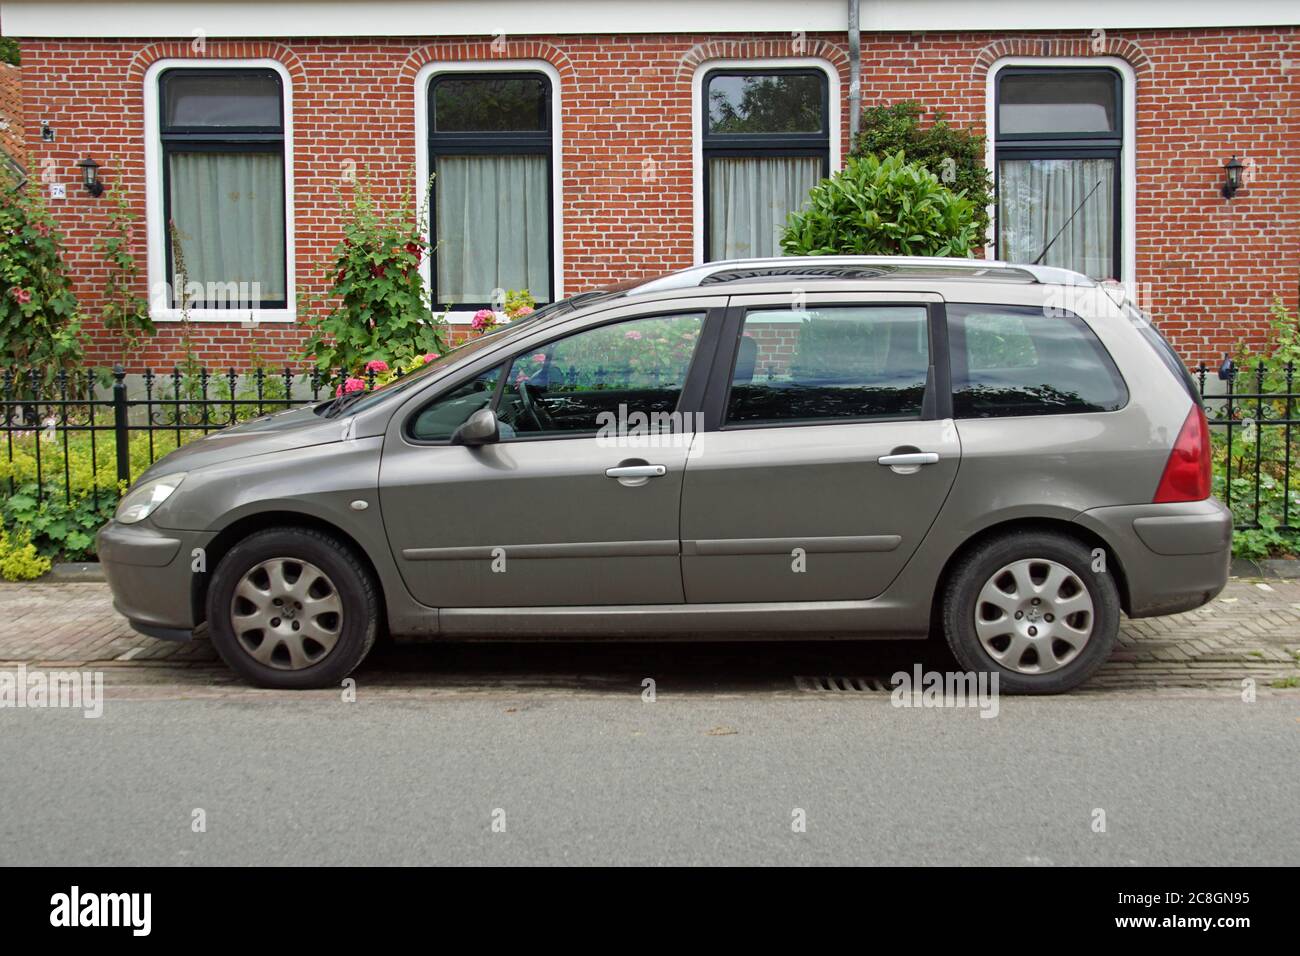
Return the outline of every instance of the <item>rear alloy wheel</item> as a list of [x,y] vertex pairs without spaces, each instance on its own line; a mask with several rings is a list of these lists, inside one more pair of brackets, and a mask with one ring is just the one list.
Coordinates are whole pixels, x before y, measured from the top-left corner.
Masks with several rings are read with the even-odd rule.
[[378,593],[370,574],[349,548],[332,537],[310,529],[275,528],[252,535],[231,549],[219,564],[208,592],[207,610],[210,634],[215,648],[228,665],[247,680],[262,686],[293,689],[335,686],[359,664],[373,644],[378,631],[379,613]]
[[1001,689],[1013,693],[1055,693],[1071,689],[1089,678],[1108,658],[1117,635],[1120,613],[1118,589],[1110,572],[1093,570],[1093,552],[1076,539],[1048,532],[1014,532],[981,545],[958,565],[950,578],[944,602],[944,633],[958,661],[968,670],[997,672]]

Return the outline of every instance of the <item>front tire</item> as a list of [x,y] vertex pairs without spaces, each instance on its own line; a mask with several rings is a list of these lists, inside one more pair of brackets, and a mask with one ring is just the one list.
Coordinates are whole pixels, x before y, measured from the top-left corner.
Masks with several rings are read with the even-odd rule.
[[957,565],[949,579],[943,605],[943,623],[946,640],[961,666],[971,671],[998,673],[1000,689],[1015,694],[1052,694],[1071,690],[1089,679],[1110,656],[1117,636],[1121,611],[1119,595],[1112,573],[1093,570],[1093,551],[1074,538],[1051,532],[1011,532],[979,545]]
[[379,596],[372,577],[351,549],[327,534],[309,529],[278,527],[259,532],[241,541],[224,556],[217,568],[207,595],[206,609],[211,641],[224,662],[245,679],[261,687],[296,689],[336,686],[360,664],[374,643],[379,629]]

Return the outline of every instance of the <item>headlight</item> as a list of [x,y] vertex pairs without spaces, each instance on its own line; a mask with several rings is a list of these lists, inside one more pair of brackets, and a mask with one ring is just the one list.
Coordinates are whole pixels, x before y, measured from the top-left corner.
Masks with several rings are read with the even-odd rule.
[[124,524],[133,524],[145,519],[170,497],[185,477],[185,473],[177,473],[158,478],[144,483],[131,490],[119,503],[115,515],[117,521]]

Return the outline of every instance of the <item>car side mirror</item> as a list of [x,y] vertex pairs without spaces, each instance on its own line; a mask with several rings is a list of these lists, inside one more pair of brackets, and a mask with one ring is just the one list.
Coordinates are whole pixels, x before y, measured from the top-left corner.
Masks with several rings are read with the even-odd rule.
[[499,427],[497,417],[491,408],[483,408],[472,413],[466,421],[455,430],[451,437],[451,444],[473,447],[497,442],[499,438]]

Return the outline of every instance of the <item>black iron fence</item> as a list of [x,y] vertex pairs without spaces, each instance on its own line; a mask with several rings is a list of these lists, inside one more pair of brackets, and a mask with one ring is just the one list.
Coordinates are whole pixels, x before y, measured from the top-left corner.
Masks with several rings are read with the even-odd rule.
[[[193,439],[269,412],[319,402],[332,397],[341,378],[312,368],[222,372],[177,368],[169,373],[128,375],[122,371],[0,372],[0,424],[6,451],[0,462],[1,487],[25,500],[84,499],[94,509],[115,504],[125,486],[159,457]],[[1214,493],[1232,509],[1237,528],[1300,531],[1300,487],[1292,488],[1300,431],[1294,365],[1261,364],[1241,369],[1228,362],[1216,370],[1201,364],[1193,371],[1206,407],[1214,444]]]
[[1232,510],[1238,530],[1263,529],[1281,532],[1300,530],[1300,522],[1293,523],[1300,514],[1300,487],[1293,488],[1297,442],[1300,436],[1294,363],[1259,363],[1243,368],[1228,360],[1216,370],[1201,364],[1194,371],[1211,429],[1214,452],[1214,493]]
[[297,370],[287,367],[281,370],[227,371],[214,374],[205,369],[177,370],[161,375],[150,372],[129,376],[119,368],[112,371],[16,372],[9,368],[0,373],[0,422],[6,453],[1,464],[8,493],[39,501],[58,496],[68,505],[75,499],[88,499],[92,508],[115,503],[125,485],[162,455],[203,435],[270,412],[323,400],[334,395],[336,378],[313,369]]

